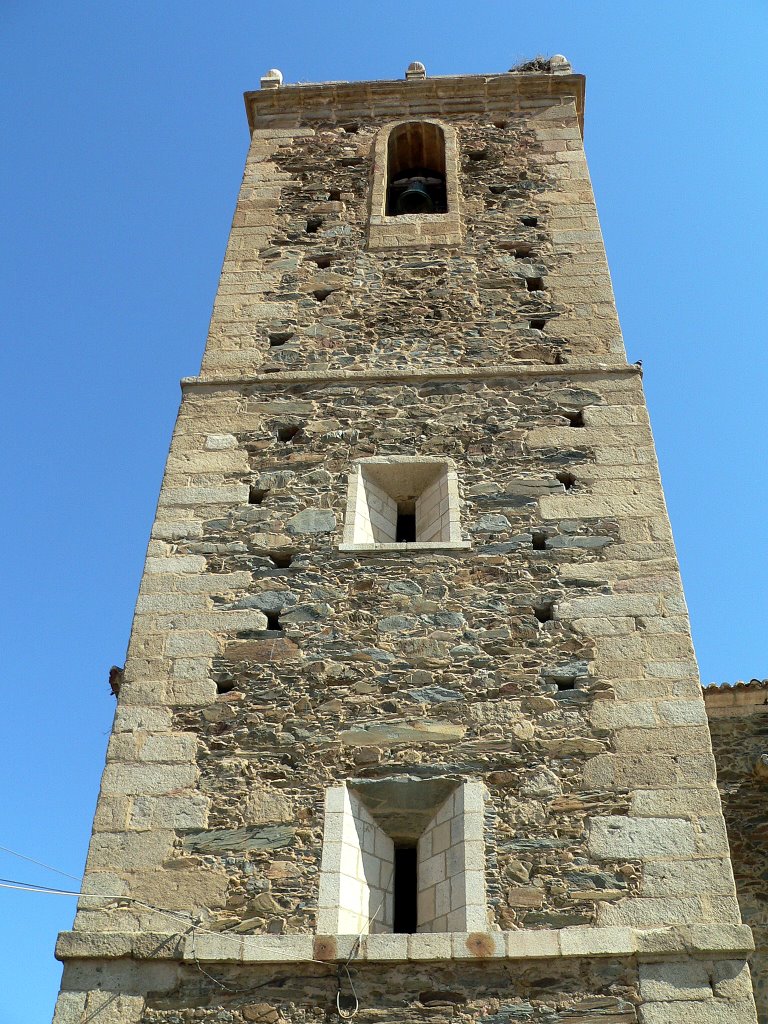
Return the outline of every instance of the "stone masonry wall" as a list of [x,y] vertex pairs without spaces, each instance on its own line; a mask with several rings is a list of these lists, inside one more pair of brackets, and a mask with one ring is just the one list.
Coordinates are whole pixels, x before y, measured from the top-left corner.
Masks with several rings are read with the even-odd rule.
[[766,879],[768,864],[768,826],[766,822],[766,793],[768,789],[768,716],[765,711],[768,689],[762,687],[719,692],[711,688],[705,692],[713,747],[717,765],[719,789],[722,797],[738,898],[743,919],[753,930],[756,949],[750,960],[760,1024],[768,1023],[768,885]]
[[[152,902],[167,873],[160,865],[179,863],[176,880],[201,874],[217,892],[216,904],[205,904],[219,927],[296,931],[314,927],[325,787],[342,778],[386,777],[399,771],[484,778],[489,790],[486,845],[490,919],[497,927],[708,920],[738,919],[720,813],[702,784],[713,771],[677,575],[637,376],[630,374],[572,379],[540,375],[492,382],[348,383],[250,391],[225,386],[192,391],[184,404],[173,447],[188,469],[195,459],[232,467],[179,488],[165,486],[132,641],[149,657],[129,664],[125,695],[165,702],[153,715],[172,731],[136,730],[138,712],[128,703],[118,714],[98,820],[109,825],[88,861],[94,882],[121,863],[113,841],[135,845],[137,862],[125,861],[121,873],[133,892]],[[377,420],[387,423],[377,453],[469,455],[460,474],[467,553],[339,553],[349,466],[372,449]],[[129,927],[134,911],[99,912],[90,926]],[[572,428],[557,410],[583,408],[585,428]],[[166,675],[149,692],[135,671]],[[258,505],[247,504],[249,481],[266,493]],[[289,443],[277,439],[285,423],[302,427]],[[278,612],[282,632],[268,630],[265,612]],[[620,823],[632,807],[638,835]],[[568,488],[557,478],[565,469],[576,479]],[[693,883],[689,859],[695,858],[700,877]]]
[[[688,623],[638,370],[626,365],[580,137],[573,82],[557,85],[536,76],[487,80],[496,98],[483,112],[467,78],[468,103],[451,100],[457,79],[408,95],[394,82],[392,104],[416,117],[428,99],[457,131],[464,245],[430,250],[365,248],[374,132],[395,115],[367,98],[354,117],[307,91],[265,100],[264,126],[255,129],[200,378],[186,382],[148,552],[83,886],[75,927],[59,949],[68,959],[58,1024],[81,1024],[106,989],[116,994],[104,1023],[264,1020],[268,1024],[331,1013],[343,955],[351,961],[368,1021],[428,1017],[545,1024],[753,1024],[745,950]],[[370,936],[359,947],[316,932],[325,790],[344,781],[402,778],[484,784],[486,928],[468,935]],[[456,466],[463,548],[341,551],[349,477],[358,459],[385,455],[444,458]],[[509,106],[500,114],[498,90],[509,90]]]
[[[463,197],[464,245],[460,248],[366,251],[366,236],[375,134],[391,117],[339,124],[327,121],[293,129],[258,129],[254,132],[213,315],[202,372],[208,376],[364,366],[486,366],[521,359],[541,364],[624,353],[575,110],[548,101],[515,115],[447,117],[458,133],[460,152],[459,188]],[[541,278],[543,290],[528,291],[528,282]]]

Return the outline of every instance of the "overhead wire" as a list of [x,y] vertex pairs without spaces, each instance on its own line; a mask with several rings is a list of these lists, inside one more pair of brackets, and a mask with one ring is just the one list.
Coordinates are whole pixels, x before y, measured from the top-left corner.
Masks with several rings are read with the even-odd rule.
[[183,921],[188,924],[195,923],[198,919],[191,914],[181,911],[172,911],[164,908],[160,908],[141,900],[125,895],[108,895],[61,889],[10,879],[0,878],[0,888],[33,892],[38,894],[57,895],[131,903],[170,917]]
[[[36,884],[13,879],[0,878],[0,888],[29,892],[46,895],[55,895],[129,903],[184,922],[192,936],[191,954],[197,968],[207,978],[221,988],[231,993],[245,991],[232,988],[214,977],[204,969],[198,959],[195,946],[195,938],[198,933],[220,935],[224,933],[200,928],[203,919],[188,912],[167,910],[128,895],[105,895]],[[337,983],[336,1006],[338,1016],[343,1020],[352,1020],[359,1013],[360,1003],[349,968],[351,963],[359,956],[362,938],[379,913],[386,899],[389,881],[380,901],[357,935],[346,961],[337,965]],[[4,847],[0,846],[0,850],[77,881],[81,880],[68,873]],[[342,985],[342,970],[345,974],[354,1000],[354,1008],[348,1011],[341,1008]],[[333,965],[313,957],[299,961],[307,963],[317,963],[329,968]],[[393,866],[390,882],[394,874]]]
[[1,845],[0,846],[0,851],[11,855],[20,859],[44,868],[50,871],[79,882],[81,881],[81,877],[73,875],[69,873],[45,863]]

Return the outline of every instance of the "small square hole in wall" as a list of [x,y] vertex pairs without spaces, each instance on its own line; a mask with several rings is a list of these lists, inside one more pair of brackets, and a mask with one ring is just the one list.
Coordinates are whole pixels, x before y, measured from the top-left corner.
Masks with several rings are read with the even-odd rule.
[[282,569],[289,568],[294,560],[295,554],[288,552],[272,552],[269,557],[275,568]]
[[267,624],[266,629],[275,632],[282,632],[283,628],[280,621],[280,612],[276,611],[265,611],[265,615],[267,619]]
[[534,227],[538,226],[538,217],[534,216],[524,216],[519,219],[523,225],[527,227]]
[[330,267],[333,261],[333,255],[326,253],[322,253],[309,256],[308,259],[315,263],[319,269],[326,269]]
[[565,691],[571,691],[576,689],[576,676],[571,677],[560,677],[553,680],[557,687],[558,692]]
[[534,319],[530,320],[529,325],[530,329],[540,330],[544,330],[546,326],[546,320],[539,318]]
[[584,419],[584,414],[582,409],[576,410],[566,410],[562,411],[562,415],[568,420],[571,427],[578,428],[582,428],[585,426]]
[[232,679],[224,679],[218,681],[216,685],[217,694],[225,694],[234,690],[236,685],[235,681]]
[[306,233],[317,233],[323,224],[323,218],[318,216],[313,216],[308,218],[306,225]]
[[533,610],[535,618],[542,624],[553,620],[553,614],[554,604],[550,601],[545,601],[536,606]]
[[287,425],[277,428],[277,436],[278,440],[284,443],[292,443],[301,433],[301,425]]
[[546,550],[546,534],[541,531],[532,531],[532,546],[534,550]]
[[576,478],[572,472],[565,470],[567,471],[562,471],[556,474],[556,478],[564,487],[566,491],[572,489],[576,483]]
[[312,293],[318,302],[322,303],[332,294],[339,289],[316,289]]
[[526,287],[529,292],[545,291],[543,278],[539,277],[530,277],[526,279]]
[[341,190],[337,189],[330,189],[328,195],[328,201],[341,201]]
[[270,491],[268,489],[260,488],[252,485],[249,489],[249,504],[257,505],[261,505]]
[[269,333],[268,337],[270,347],[278,347],[283,345],[289,341],[294,336],[294,332],[287,331]]

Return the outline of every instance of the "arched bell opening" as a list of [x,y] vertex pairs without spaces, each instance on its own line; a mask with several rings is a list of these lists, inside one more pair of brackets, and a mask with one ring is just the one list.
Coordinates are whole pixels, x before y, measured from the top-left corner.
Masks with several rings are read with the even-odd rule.
[[443,130],[438,125],[428,122],[407,122],[393,129],[388,139],[387,166],[386,215],[393,216],[412,214],[439,214],[447,212],[445,138]]

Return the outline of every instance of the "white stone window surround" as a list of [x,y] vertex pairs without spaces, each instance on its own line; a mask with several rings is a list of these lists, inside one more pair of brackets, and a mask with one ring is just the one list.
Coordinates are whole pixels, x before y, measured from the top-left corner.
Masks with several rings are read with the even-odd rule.
[[[391,814],[374,817],[353,783],[330,787],[326,792],[324,839],[321,869],[317,932],[326,935],[393,933],[394,870],[394,841],[381,824],[391,827]],[[484,819],[484,785],[479,781],[459,782],[433,812],[427,811],[427,822],[417,840],[418,932],[480,932],[488,929],[485,888]]]
[[[460,523],[458,478],[453,461],[441,458],[421,456],[386,456],[359,460],[350,473],[343,539],[340,551],[394,551],[432,549],[470,549],[470,543],[462,540]],[[396,542],[398,499],[415,497],[416,541]]]
[[[463,238],[458,181],[458,144],[456,130],[446,122],[432,118],[416,117],[396,121],[382,127],[375,138],[373,158],[373,179],[369,222],[368,243],[371,249],[398,247],[460,244]],[[447,213],[386,215],[390,135],[411,122],[435,126],[441,132],[444,146],[445,180]]]

